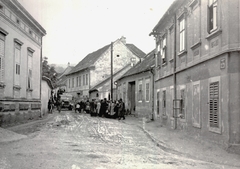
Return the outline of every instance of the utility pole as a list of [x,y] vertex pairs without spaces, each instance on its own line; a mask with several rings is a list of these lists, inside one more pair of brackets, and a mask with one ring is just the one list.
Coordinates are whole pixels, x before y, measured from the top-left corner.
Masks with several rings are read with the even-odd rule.
[[113,99],[113,42],[111,42],[111,96],[110,97],[112,101]]

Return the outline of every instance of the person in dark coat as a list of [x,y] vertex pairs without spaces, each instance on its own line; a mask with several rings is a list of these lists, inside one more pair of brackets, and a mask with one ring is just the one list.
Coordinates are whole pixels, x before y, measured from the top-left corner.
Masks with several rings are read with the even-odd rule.
[[103,98],[105,99],[101,102],[100,113],[100,117],[104,116],[105,118],[106,114],[106,113],[108,106],[106,98]]
[[125,104],[120,97],[119,103],[118,116],[119,117],[118,120],[121,120],[122,117],[124,121],[125,119],[125,115],[124,117],[125,109]]

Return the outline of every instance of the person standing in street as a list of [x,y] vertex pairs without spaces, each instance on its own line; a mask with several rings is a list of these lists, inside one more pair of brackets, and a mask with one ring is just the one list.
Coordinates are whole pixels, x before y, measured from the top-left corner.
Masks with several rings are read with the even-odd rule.
[[98,99],[96,108],[97,116],[99,116],[100,112],[101,104],[99,100]]
[[121,120],[122,117],[124,121],[125,119],[125,115],[124,117],[125,109],[125,105],[121,98],[120,97],[119,103],[119,107],[118,112],[119,112],[118,116],[118,120]]

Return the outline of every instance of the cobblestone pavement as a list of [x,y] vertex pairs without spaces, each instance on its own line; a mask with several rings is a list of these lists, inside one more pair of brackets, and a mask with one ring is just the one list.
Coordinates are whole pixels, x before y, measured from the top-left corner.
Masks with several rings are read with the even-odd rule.
[[[76,114],[70,111],[66,111],[55,115],[53,119],[44,125],[37,131],[28,135],[27,138],[19,140],[20,141],[0,143],[0,169],[48,169],[52,168],[61,169],[142,169],[165,169],[172,168],[187,169],[193,168],[206,169],[225,168],[225,166],[188,158],[183,155],[162,149],[158,146],[144,133],[142,129],[135,125],[128,124],[127,122],[110,119],[94,117],[91,117],[87,114]],[[235,168],[233,167],[227,166],[226,168]]]

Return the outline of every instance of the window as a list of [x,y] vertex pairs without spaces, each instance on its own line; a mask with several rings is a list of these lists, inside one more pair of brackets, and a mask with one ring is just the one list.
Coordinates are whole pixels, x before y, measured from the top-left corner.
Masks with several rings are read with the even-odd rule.
[[138,101],[141,102],[142,100],[143,91],[141,90],[143,90],[142,87],[142,80],[139,80],[138,89]]
[[79,86],[81,86],[81,76],[79,76]]
[[179,43],[180,47],[179,45],[179,51],[181,52],[185,50],[185,18],[184,17],[178,22],[180,23],[179,36],[180,36],[179,39],[180,40]]
[[162,105],[163,111],[163,115],[166,115],[166,90],[163,90],[162,93]]
[[86,74],[86,85],[88,85],[88,74]]
[[208,9],[208,33],[210,33],[217,29],[217,9],[218,11],[217,4],[217,0],[209,0]]
[[15,43],[15,70],[14,81],[14,85],[19,86],[20,86],[20,70],[21,54],[21,46],[17,43]]
[[83,75],[83,87],[85,84],[85,75]]
[[[170,106],[170,110],[174,110],[173,107],[174,109],[173,102],[174,104],[173,100],[174,102],[174,87],[172,86],[170,86],[170,96],[169,94],[170,99],[170,103],[173,103],[169,105]],[[171,117],[174,117],[174,111],[171,111]]]
[[192,96],[192,114],[193,112],[192,117],[193,126],[196,127],[200,128],[201,126],[201,121],[200,106],[200,81],[196,81],[198,82],[194,82],[193,84],[192,93],[193,91]]
[[69,86],[68,84],[69,88],[71,88],[71,84],[70,79],[69,77]]
[[185,119],[185,89],[181,89],[180,91],[181,97],[181,111],[182,117],[180,118]]
[[172,60],[174,57],[174,30],[175,29],[171,28],[170,33],[170,51],[169,49],[170,53],[169,56],[169,60]]
[[192,24],[190,25],[192,32],[191,30],[192,36],[191,34],[192,45],[193,45],[197,44],[200,40],[200,23],[201,15],[200,17],[201,12],[199,4],[200,6],[200,4],[199,0],[194,0],[190,5],[191,12],[192,14],[190,18],[188,19],[190,19]]
[[157,58],[157,65],[160,65],[161,63],[161,58],[160,51],[161,49],[160,40],[157,44],[157,54],[156,52]]
[[74,88],[74,78],[72,78],[72,88]]
[[27,89],[32,89],[33,88],[32,85],[32,76],[33,62],[33,53],[32,52],[28,50],[28,76],[27,85]]
[[214,127],[218,128],[219,126],[219,82],[212,82],[214,83],[210,83],[209,88],[209,121],[210,127]]
[[161,49],[162,63],[162,64],[166,63],[166,36],[164,36],[162,40],[162,41],[161,45],[162,43]]
[[76,80],[76,87],[80,86],[79,85],[79,77],[77,77]]
[[161,114],[160,113],[160,93],[161,92],[157,91],[157,115]]
[[122,98],[125,103],[126,99],[126,82],[124,82],[123,85],[123,98]]
[[148,78],[146,81],[146,88],[145,86],[146,94],[145,92],[146,96],[145,95],[146,98],[146,102],[149,102],[150,100],[150,81]]
[[5,37],[1,32],[0,35],[0,82],[4,82],[4,66],[5,52]]

